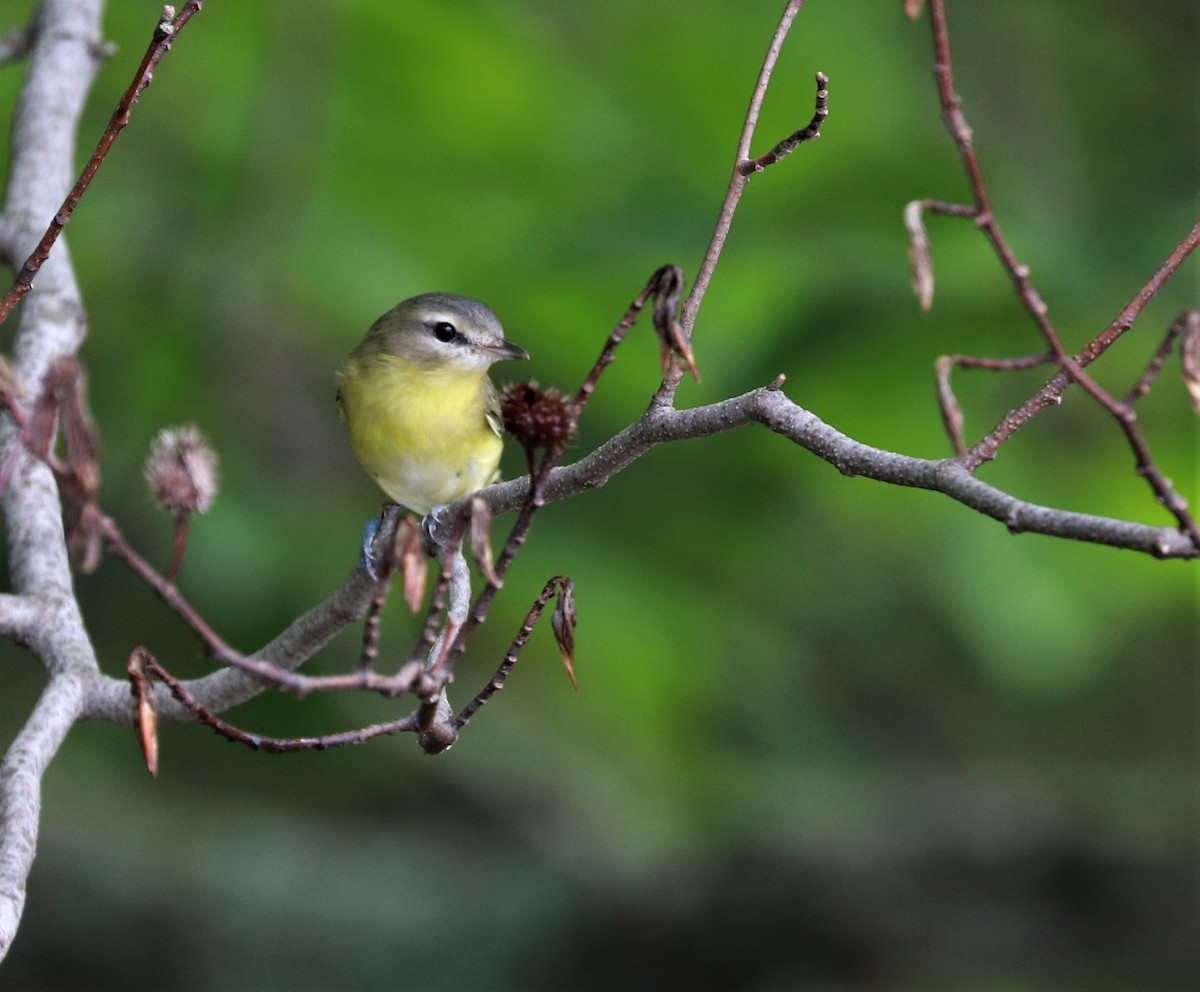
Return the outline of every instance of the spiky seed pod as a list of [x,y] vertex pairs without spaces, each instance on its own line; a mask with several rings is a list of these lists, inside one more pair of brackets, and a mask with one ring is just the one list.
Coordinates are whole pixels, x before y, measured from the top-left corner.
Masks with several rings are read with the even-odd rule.
[[564,449],[575,427],[574,411],[559,390],[553,388],[541,389],[535,381],[510,385],[501,396],[501,412],[505,429],[521,443],[532,461],[534,450],[559,451]]

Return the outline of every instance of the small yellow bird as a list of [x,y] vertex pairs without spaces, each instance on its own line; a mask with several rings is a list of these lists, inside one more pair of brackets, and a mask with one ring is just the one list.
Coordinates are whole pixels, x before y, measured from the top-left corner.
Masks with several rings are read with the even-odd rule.
[[507,340],[497,316],[481,302],[453,294],[429,293],[407,299],[376,320],[338,374],[337,404],[347,423],[352,447],[367,473],[392,500],[422,516],[496,481],[502,448],[502,426],[497,392],[487,373],[490,364],[503,359],[529,359],[528,352]]

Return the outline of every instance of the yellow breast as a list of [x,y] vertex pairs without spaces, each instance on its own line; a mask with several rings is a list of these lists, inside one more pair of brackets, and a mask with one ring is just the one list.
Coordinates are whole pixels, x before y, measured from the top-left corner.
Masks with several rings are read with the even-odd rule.
[[494,402],[494,390],[484,371],[425,369],[391,355],[353,356],[339,375],[339,403],[348,425],[352,446],[362,466],[392,500],[423,516],[434,506],[450,503],[496,480],[503,441],[488,422],[487,410]]

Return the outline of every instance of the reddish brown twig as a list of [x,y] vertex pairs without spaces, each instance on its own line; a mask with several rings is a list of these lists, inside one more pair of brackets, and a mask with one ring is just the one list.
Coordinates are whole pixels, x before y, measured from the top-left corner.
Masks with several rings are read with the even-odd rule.
[[202,641],[210,657],[217,663],[239,669],[259,679],[266,685],[273,685],[300,697],[316,692],[366,690],[390,698],[410,692],[422,697],[435,693],[440,687],[429,679],[419,664],[406,663],[390,676],[367,670],[360,670],[340,675],[308,676],[282,669],[270,663],[241,653],[226,643],[200,615],[181,592],[133,549],[114,520],[97,509],[95,526],[110,552],[123,562],[173,610]]
[[[1077,365],[1085,368],[1098,358],[1129,329],[1145,307],[1200,243],[1200,224],[1196,224],[1107,327],[1073,357]],[[983,463],[993,459],[1001,445],[1033,418],[1049,407],[1057,406],[1073,380],[1069,372],[1061,369],[1033,396],[1007,415],[960,460],[964,467],[973,472]]]
[[[1137,473],[1145,478],[1156,498],[1173,514],[1181,529],[1200,548],[1200,533],[1183,499],[1157,469],[1131,403],[1116,400],[1084,370],[1134,321],[1152,294],[1143,291],[1110,329],[1077,355],[1068,353],[1043,301],[1030,280],[1028,267],[1020,263],[1007,243],[996,220],[968,124],[955,89],[944,0],[931,0],[929,8],[935,55],[934,74],[945,126],[955,143],[974,198],[972,211],[934,201],[923,201],[922,206],[958,216],[970,216],[992,246],[1019,297],[1047,343],[1060,372],[1019,410],[1011,413],[985,439],[968,452],[962,434],[962,417],[949,386],[949,371],[954,363],[942,358],[938,365],[939,398],[943,419],[961,464],[970,471],[994,456],[998,447],[1039,411],[1058,401],[1067,386],[1075,382],[1117,422],[1134,454]],[[907,220],[913,247],[914,284],[924,306],[932,294],[932,273],[918,214],[910,208]],[[1195,247],[1200,237],[1198,224],[1151,280],[1160,285]],[[1028,367],[1028,359],[1010,360],[1009,368]],[[993,360],[980,361],[977,367],[1003,368]]]
[[175,38],[202,6],[202,0],[188,0],[177,15],[173,6],[163,6],[161,19],[154,30],[150,44],[129,87],[119,102],[105,131],[71,191],[51,221],[42,239],[20,269],[10,290],[0,302],[0,325],[6,320],[22,297],[27,293],[55,243],[84,195],[120,133],[128,123],[133,106],[150,82],[155,68],[169,50]]
[[389,598],[397,571],[401,574],[406,604],[413,613],[418,609],[424,592],[426,568],[422,546],[420,525],[409,515],[401,515],[399,506],[390,503],[385,509],[379,532],[385,548],[377,566],[380,573],[375,592],[364,620],[362,648],[358,667],[360,671],[371,670],[379,653],[380,625],[384,608]]
[[[572,582],[564,576],[556,576],[548,581],[530,609],[518,633],[496,672],[487,684],[454,718],[455,729],[461,729],[492,696],[503,688],[520,655],[550,599],[557,594],[561,597]],[[574,683],[573,670],[567,669]]]
[[[47,369],[27,416],[13,404],[10,409],[19,428],[16,439],[8,448],[0,467],[0,494],[6,489],[22,451],[41,461],[54,473],[62,496],[64,522],[68,545],[79,567],[85,572],[93,570],[99,563],[100,540],[95,525],[95,499],[99,489],[99,447],[97,435],[87,408],[85,379],[82,367],[73,355],[61,355]],[[57,435],[61,437],[63,457],[59,459],[54,450]]]
[[784,42],[805,0],[788,0],[769,45],[752,93],[736,151],[734,167],[710,242],[688,297],[683,305],[680,320],[685,333],[690,337],[700,307],[727,239],[737,207],[750,177],[760,171],[753,163],[757,162],[764,168],[780,160],[803,141],[819,137],[819,128],[827,113],[827,77],[817,72],[817,106],[812,121],[759,159],[752,159],[750,152],[763,102]]
[[308,750],[324,750],[340,747],[358,745],[379,737],[418,731],[416,716],[411,714],[393,721],[369,725],[349,731],[313,737],[281,738],[265,736],[246,731],[220,719],[187,691],[186,687],[149,654],[145,652],[144,659],[145,668],[167,686],[173,697],[200,721],[225,738],[268,753],[289,753]]
[[1188,309],[1179,314],[1169,327],[1159,347],[1139,379],[1126,395],[1123,402],[1127,406],[1132,406],[1150,390],[1178,339],[1186,340],[1200,334],[1200,310]]
[[970,368],[1001,372],[1017,371],[1035,367],[1054,361],[1053,353],[1006,359],[996,359],[965,355],[945,355],[938,358],[935,364],[938,401],[943,424],[952,444],[955,456],[961,459],[966,453],[966,444],[963,431],[963,418],[960,406],[951,386],[951,376],[954,368]]
[[737,168],[744,175],[760,172],[780,161],[795,150],[802,143],[819,138],[821,134],[821,128],[828,114],[828,78],[823,72],[817,72],[815,76],[817,87],[814,115],[809,124],[784,139],[768,152],[758,157],[742,161]]
[[186,547],[188,532],[188,527],[191,517],[191,513],[180,513],[177,517],[173,543],[172,556],[165,577],[169,583],[175,584],[178,580]]

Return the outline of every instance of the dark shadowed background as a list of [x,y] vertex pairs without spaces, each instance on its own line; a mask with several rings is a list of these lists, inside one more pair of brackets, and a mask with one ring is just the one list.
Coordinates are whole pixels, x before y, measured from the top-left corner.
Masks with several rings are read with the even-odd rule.
[[[578,697],[570,689],[548,629],[538,630],[510,682],[447,755],[429,759],[407,737],[325,754],[258,755],[192,725],[163,728],[161,777],[149,779],[129,729],[87,724],[73,732],[47,777],[43,829],[23,925],[0,979],[6,989],[631,989],[689,988],[1163,992],[1197,986],[1195,566],[1006,531],[940,496],[851,479],[763,429],[654,451],[602,490],[547,509],[459,672],[460,703],[487,680],[546,577],[565,572],[578,583]],[[181,584],[230,643],[251,652],[340,583],[380,497],[353,461],[333,404],[333,371],[374,317],[414,292],[448,289],[487,300],[534,361],[495,372],[574,389],[631,297],[668,260],[694,276],[723,194],[746,102],[783,1],[365,3],[260,5],[209,0],[163,64],[69,230],[92,330],[82,352],[105,449],[103,501],[147,555],[166,564],[172,531],[140,480],[145,451],[161,425],[196,422],[219,449],[224,487],[213,510],[195,523]],[[831,112],[821,139],[751,183],[695,332],[703,383],[682,386],[681,405],[708,403],[787,375],[792,398],[860,441],[928,457],[948,453],[934,401],[932,362],[947,351],[1009,357],[1043,350],[985,242],[963,221],[931,219],[938,296],[923,316],[910,291],[901,209],[912,198],[968,196],[932,87],[930,33],[891,4],[813,3],[798,18],[768,97],[755,152],[810,119],[815,70],[828,73]],[[950,5],[958,84],[1002,225],[1072,348],[1103,328],[1195,222],[1198,10],[1193,3],[1024,2]],[[1019,497],[1165,525],[1114,425],[1076,393],[1016,438],[981,475]],[[105,670],[118,675],[137,644],[183,675],[207,670],[196,640],[113,560],[78,585]],[[640,325],[601,384],[570,457],[585,453],[639,414],[657,383],[657,342]],[[396,703],[344,696],[301,702],[272,693],[229,716],[264,734],[319,734],[397,715]],[[151,0],[122,0],[106,16],[117,51],[100,73],[81,132],[82,163],[141,56],[159,9]],[[1196,425],[1172,359],[1142,418],[1164,472],[1195,497]],[[1193,258],[1096,374],[1119,393],[1133,381],[1177,311],[1198,300]],[[1040,372],[958,377],[969,437],[979,436],[1046,379]],[[42,670],[7,643],[0,648],[0,730],[7,745],[42,686]],[[405,657],[417,626],[395,602],[386,620],[384,658]],[[359,634],[350,631],[313,663],[323,673],[353,666]],[[3,114],[9,114],[23,69],[0,71]],[[21,23],[33,4],[7,0],[0,31]]]

